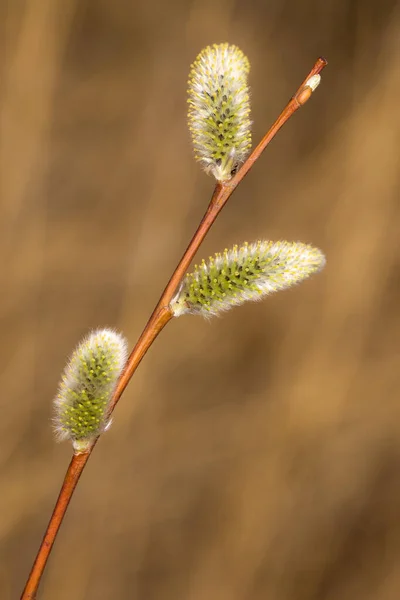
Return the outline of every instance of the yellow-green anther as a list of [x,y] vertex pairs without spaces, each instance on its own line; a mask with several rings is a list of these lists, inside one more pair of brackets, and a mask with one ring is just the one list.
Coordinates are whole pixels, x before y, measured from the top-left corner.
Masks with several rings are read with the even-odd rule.
[[249,92],[247,81],[250,66],[248,60],[238,47],[225,43],[206,47],[198,56],[191,68],[189,80],[189,109],[188,118],[196,159],[200,161],[207,172],[212,174],[218,181],[230,180],[232,174],[245,159],[251,146]]
[[282,241],[276,242],[260,241],[254,244],[245,244],[239,248],[235,246],[230,250],[226,250],[221,254],[217,254],[208,262],[195,267],[194,273],[187,274],[170,306],[176,317],[186,313],[199,314],[208,317],[227,310],[248,300],[258,300],[270,293],[292,286],[322,269],[325,264],[325,257],[319,249],[303,243]]
[[127,343],[124,337],[110,329],[101,329],[91,333],[81,342],[72,355],[64,371],[57,395],[54,401],[55,414],[53,420],[55,433],[58,440],[70,439],[76,452],[82,452],[89,448],[97,436],[106,430],[110,424],[110,419],[108,414],[109,404],[116,386],[117,381],[126,362],[127,354]]

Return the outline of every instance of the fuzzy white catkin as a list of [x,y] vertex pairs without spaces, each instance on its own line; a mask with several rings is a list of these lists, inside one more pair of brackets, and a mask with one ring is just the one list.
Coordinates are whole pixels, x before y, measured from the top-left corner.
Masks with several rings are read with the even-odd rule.
[[189,82],[189,114],[189,126],[197,160],[201,162],[206,172],[210,173],[219,181],[229,180],[236,169],[245,159],[251,146],[249,90],[247,83],[247,78],[250,66],[248,60],[238,47],[225,43],[206,47],[198,56],[191,68]]
[[312,274],[322,269],[325,264],[325,257],[319,249],[304,243],[281,241],[276,242],[260,241],[253,244],[243,244],[240,248],[236,246],[204,261],[190,274],[186,275],[176,296],[171,303],[171,309],[176,317],[186,313],[199,314],[208,317],[225,311],[248,300],[258,300],[270,293],[284,289],[298,283]]
[[72,442],[75,452],[81,452],[87,450],[96,438],[107,429],[110,424],[108,413],[109,405],[119,377],[125,365],[127,357],[127,343],[125,337],[110,329],[99,329],[89,334],[79,345],[73,353],[64,371],[57,395],[54,401],[54,413],[53,423],[56,436],[58,440],[68,439]]

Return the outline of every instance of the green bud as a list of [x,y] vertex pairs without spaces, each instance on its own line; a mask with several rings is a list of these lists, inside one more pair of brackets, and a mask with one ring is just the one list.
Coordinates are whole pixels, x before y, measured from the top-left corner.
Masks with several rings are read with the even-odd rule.
[[299,242],[278,241],[280,242],[260,241],[250,245],[246,243],[241,247],[234,246],[232,250],[225,250],[223,254],[217,254],[207,262],[203,261],[201,265],[195,267],[195,272],[186,275],[177,294],[171,303],[171,309],[176,317],[186,313],[199,314],[208,317],[227,310],[248,300],[259,300],[264,296],[295,284],[322,269],[325,264],[325,257],[319,249]]
[[248,60],[238,47],[224,43],[207,47],[198,55],[191,68],[189,82],[189,110],[188,117],[190,130],[195,151],[196,159],[200,161],[207,172],[212,174],[218,181],[228,181],[232,174],[245,159],[251,146],[249,91],[247,84],[247,77],[250,66]]
[[109,405],[119,377],[126,362],[127,354],[127,343],[124,337],[110,329],[101,329],[91,333],[81,342],[72,355],[65,369],[57,395],[54,401],[55,415],[53,420],[56,437],[60,440],[70,439],[76,452],[82,452],[88,449],[96,438],[109,427],[111,423],[108,413]]

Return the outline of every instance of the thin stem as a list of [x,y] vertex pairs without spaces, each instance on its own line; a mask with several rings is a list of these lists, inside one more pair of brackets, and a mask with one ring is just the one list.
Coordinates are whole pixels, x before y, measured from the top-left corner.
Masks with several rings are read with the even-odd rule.
[[[163,328],[172,319],[173,314],[169,306],[185,273],[201,244],[223,207],[238,185],[243,179],[279,130],[288,120],[311,96],[312,90],[306,83],[312,76],[320,73],[328,62],[323,58],[319,58],[292,98],[264,137],[230,181],[217,184],[206,212],[199,226],[170,279],[140,337],[129,357],[124,371],[119,380],[110,405],[110,414],[114,409],[122,394],[145,354]],[[97,439],[87,453],[74,455],[67,471],[62,488],[26,585],[20,600],[32,600],[36,597],[36,593],[46,564],[57,534],[77,483],[97,441]]]
[[34,563],[21,598],[32,600],[36,597],[36,593],[39,583],[57,534],[62,522],[71,498],[79,479],[89,457],[89,453],[83,454],[73,455],[67,471],[47,529],[41,544],[41,546]]
[[204,238],[211,227],[222,207],[218,205],[218,200],[224,188],[221,184],[217,184],[207,210],[200,223],[194,235],[169,281],[160,299],[138,341],[132,351],[129,357],[124,371],[118,383],[110,405],[110,414],[119,400],[129,381],[143,357],[154,340],[160,332],[173,316],[169,306],[179,284]]

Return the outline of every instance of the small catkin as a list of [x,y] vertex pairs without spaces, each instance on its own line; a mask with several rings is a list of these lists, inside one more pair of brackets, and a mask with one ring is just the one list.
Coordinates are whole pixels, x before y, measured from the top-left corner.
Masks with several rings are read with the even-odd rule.
[[322,269],[325,264],[325,257],[319,249],[303,243],[282,241],[276,242],[260,241],[254,244],[245,244],[240,248],[236,246],[232,249],[211,257],[207,263],[203,260],[200,266],[196,266],[194,272],[186,275],[177,294],[170,305],[175,317],[186,313],[199,314],[208,317],[227,310],[248,300],[258,300],[266,295],[293,285]]
[[54,404],[55,414],[53,421],[55,433],[58,440],[71,439],[75,452],[81,452],[87,450],[98,436],[107,429],[110,424],[108,413],[109,404],[118,379],[126,362],[127,354],[127,343],[124,337],[110,329],[100,329],[91,333],[81,342],[72,355],[65,369]]
[[219,181],[229,180],[236,169],[245,159],[251,146],[249,91],[247,84],[247,78],[250,66],[248,60],[238,47],[225,43],[206,47],[198,56],[191,68],[189,79],[189,109],[188,118],[196,159],[201,162],[206,172],[210,173]]

